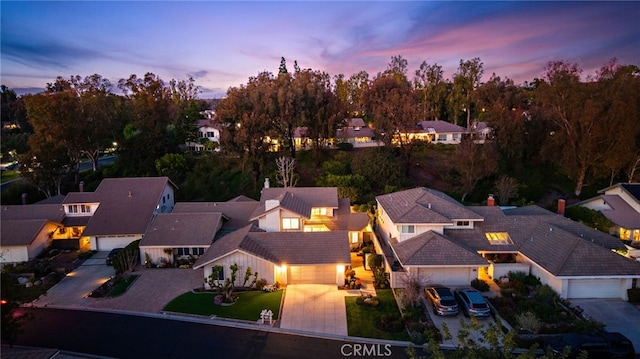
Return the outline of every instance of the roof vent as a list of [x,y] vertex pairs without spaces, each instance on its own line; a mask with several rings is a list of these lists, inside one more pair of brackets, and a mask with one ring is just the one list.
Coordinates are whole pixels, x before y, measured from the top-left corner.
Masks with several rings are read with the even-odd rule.
[[128,197],[131,198],[132,196],[132,192],[130,189],[128,192]]
[[550,226],[549,231],[552,232],[553,230],[552,226],[551,228]]
[[431,203],[428,203],[428,209],[430,209],[431,211],[432,205],[431,207]]

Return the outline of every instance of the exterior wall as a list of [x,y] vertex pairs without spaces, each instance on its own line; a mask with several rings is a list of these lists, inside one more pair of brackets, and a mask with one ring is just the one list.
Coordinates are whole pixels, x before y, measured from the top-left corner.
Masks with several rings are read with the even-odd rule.
[[[239,268],[237,274],[236,285],[242,285],[244,280],[244,274],[247,268],[251,267],[253,272],[258,272],[258,279],[266,279],[269,284],[271,284],[278,280],[285,285],[287,283],[276,277],[276,266],[272,263],[263,259],[242,252],[236,251],[211,263],[204,266],[204,277],[208,277],[212,272],[213,265],[219,265],[223,267],[225,279],[230,277],[231,271],[229,267],[235,263]],[[286,269],[284,277],[286,280]]]
[[491,279],[496,279],[505,276],[507,276],[509,272],[524,272],[528,274],[530,273],[530,265],[527,263],[490,263],[488,270],[488,274]]
[[430,284],[441,284],[449,286],[469,286],[472,280],[478,277],[477,267],[454,267],[426,268],[411,268],[409,269],[411,273],[415,273],[417,271],[418,276]]
[[27,246],[2,246],[0,249],[0,263],[15,263],[24,262],[28,261],[29,257]]
[[398,237],[396,237],[400,242],[426,232],[433,231],[440,234],[443,234],[443,230],[444,226],[442,225],[430,225],[414,224],[415,228],[415,233],[410,234],[408,233],[403,234],[399,232],[400,224],[396,228],[396,232],[398,233]]
[[47,222],[30,245],[27,246],[28,255],[29,259],[32,259],[39,255],[46,247],[50,245],[51,241],[49,234],[53,232],[57,227],[57,225],[50,222]]
[[300,224],[300,228],[297,230],[290,230],[293,231],[303,231],[303,219],[297,214],[289,211],[283,210],[277,210],[268,213],[268,214],[259,218],[259,227],[264,230],[268,232],[278,232],[283,231],[281,228],[281,218],[289,217],[292,218],[299,218]]
[[580,206],[597,211],[606,210],[611,210],[610,206],[606,204],[604,200],[600,198],[594,198],[594,199],[587,201],[580,205]]
[[149,259],[151,263],[158,264],[161,262],[161,257],[168,261],[173,261],[173,256],[164,252],[164,249],[169,247],[152,247],[140,246],[140,258],[142,264],[146,263],[147,259],[145,254],[149,254]]
[[530,274],[539,277],[542,283],[550,286],[555,291],[563,298],[567,298],[567,288],[566,281],[557,278],[553,275],[541,267],[536,263],[525,256],[519,253],[515,260],[519,263],[526,263],[530,265]]
[[158,203],[158,208],[160,213],[168,213],[172,211],[174,207],[175,203],[175,199],[174,190],[171,185],[167,184],[164,189],[161,198]]

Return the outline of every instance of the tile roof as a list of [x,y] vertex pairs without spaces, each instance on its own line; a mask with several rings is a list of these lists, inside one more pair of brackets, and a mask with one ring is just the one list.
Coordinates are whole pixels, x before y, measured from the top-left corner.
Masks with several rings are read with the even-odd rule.
[[[157,206],[160,200],[166,185],[176,186],[166,177],[141,177],[139,178],[111,178],[103,179],[93,194],[94,202],[100,202],[99,206],[87,224],[83,236],[143,234],[147,227],[152,219]],[[82,191],[81,196],[91,194]]]
[[20,219],[16,220],[3,220],[0,232],[0,240],[2,246],[26,246],[31,244],[38,234],[49,220],[45,219]]
[[389,216],[394,223],[408,223],[412,224],[421,223],[452,223],[457,220],[482,220],[482,217],[442,192],[422,187],[407,190],[379,196],[375,197],[379,204]]
[[469,250],[463,246],[433,231],[429,231],[400,242],[392,243],[392,247],[402,265],[415,266],[457,266],[461,265],[476,266],[483,266],[487,265],[487,261],[477,254]]
[[347,231],[318,232],[266,232],[253,225],[249,225],[225,236],[214,242],[205,253],[195,264],[194,268],[199,268],[211,262],[236,250],[240,250],[276,264],[301,265],[313,265],[342,263],[346,264],[350,263],[350,251]]
[[238,229],[246,226],[253,222],[249,219],[260,203],[254,200],[252,201],[215,202],[182,202],[176,203],[172,212],[173,213],[222,213],[224,221],[222,227],[228,229]]
[[221,228],[222,222],[222,215],[219,213],[162,213],[155,216],[144,235],[139,246],[171,246],[175,247],[186,246],[203,246],[208,247],[213,242],[216,232]]
[[33,204],[29,205],[5,205],[1,206],[0,215],[3,225],[5,220],[15,220],[38,219],[47,219],[56,222],[61,222],[65,216],[64,210],[61,204]]

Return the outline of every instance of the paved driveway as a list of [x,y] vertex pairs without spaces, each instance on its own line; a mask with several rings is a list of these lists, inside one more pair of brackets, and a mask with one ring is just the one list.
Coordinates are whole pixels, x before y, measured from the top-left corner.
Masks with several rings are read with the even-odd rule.
[[620,299],[572,299],[571,302],[574,306],[578,306],[582,308],[585,314],[596,320],[605,324],[605,329],[610,332],[620,332],[632,341],[636,352],[640,352],[640,307],[634,305]]
[[298,284],[296,285],[287,285],[280,323],[280,328],[299,331],[332,334],[342,336],[347,336],[347,331],[346,307],[344,298],[348,291],[339,291],[335,285],[307,284]]

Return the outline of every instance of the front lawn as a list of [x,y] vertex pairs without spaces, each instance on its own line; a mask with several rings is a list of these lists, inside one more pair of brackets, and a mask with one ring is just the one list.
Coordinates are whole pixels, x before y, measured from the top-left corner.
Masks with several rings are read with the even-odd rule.
[[215,293],[208,292],[202,293],[187,292],[172,300],[163,310],[165,311],[209,316],[214,315],[220,317],[252,321],[260,320],[260,314],[262,310],[267,309],[272,311],[274,321],[279,317],[279,310],[282,299],[283,289],[273,292],[254,291],[237,293],[239,299],[235,304],[228,306],[215,305],[214,302]]
[[[380,304],[375,307],[361,306],[356,303],[357,296],[349,296],[345,297],[347,317],[348,336],[352,336],[393,340],[408,341],[409,337],[402,322],[401,314],[391,289],[378,289],[377,294]],[[381,321],[387,324],[398,321],[397,331],[387,331],[379,329],[379,325]]]

